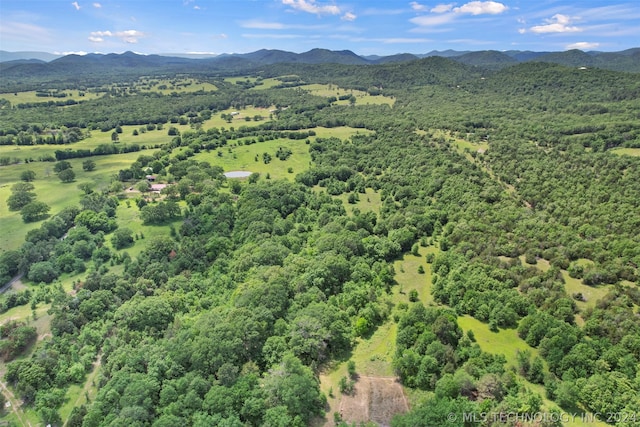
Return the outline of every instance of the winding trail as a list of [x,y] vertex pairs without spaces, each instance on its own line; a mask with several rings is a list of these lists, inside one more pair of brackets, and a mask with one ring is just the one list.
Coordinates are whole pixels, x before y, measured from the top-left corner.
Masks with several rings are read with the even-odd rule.
[[15,415],[17,419],[21,426],[26,427],[33,427],[29,420],[24,417],[24,413],[19,409],[20,403],[15,396],[3,381],[0,382],[1,391],[5,398],[6,402],[10,403],[11,410]]
[[3,285],[0,289],[0,294],[5,292],[15,284],[21,280],[24,274],[23,273],[19,273],[19,274],[13,277],[10,281]]

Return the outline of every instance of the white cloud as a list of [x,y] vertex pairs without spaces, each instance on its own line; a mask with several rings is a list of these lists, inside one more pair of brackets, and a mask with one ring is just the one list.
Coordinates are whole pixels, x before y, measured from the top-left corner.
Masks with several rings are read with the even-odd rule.
[[418,16],[411,19],[410,20],[411,23],[418,25],[422,27],[427,27],[440,25],[448,23],[455,19],[455,15],[452,13],[447,14],[441,14],[434,16],[422,15],[424,16]]
[[123,31],[113,32],[106,30],[108,31],[99,31],[91,32],[89,37],[89,41],[96,43],[104,42],[106,37],[115,37],[127,43],[137,43],[139,38],[143,37],[146,35],[140,31],[134,30],[129,30]]
[[381,16],[398,15],[406,13],[406,9],[392,9],[370,8],[366,8],[360,12],[360,15],[365,16]]
[[427,6],[421,4],[415,1],[414,1],[410,3],[411,6],[414,11],[425,11],[427,10]]
[[566,50],[575,49],[585,50],[590,49],[594,49],[600,46],[600,43],[594,42],[578,42],[576,43],[570,44],[566,46]]
[[579,32],[583,30],[578,27],[570,25],[572,19],[565,15],[560,14],[556,14],[552,18],[544,20],[548,23],[544,25],[533,26],[528,30],[537,34],[552,33],[556,33]]
[[109,37],[113,36],[113,33],[110,31],[97,31],[91,33],[91,36],[98,37]]
[[463,6],[454,8],[453,11],[457,13],[463,13],[475,15],[488,14],[499,14],[505,12],[508,8],[507,6],[501,3],[492,1],[473,1],[463,5]]
[[125,31],[117,32],[116,31],[115,36],[120,38],[127,43],[137,43],[139,38],[144,36],[145,35],[141,32],[136,30],[127,30]]
[[256,29],[265,29],[274,30],[285,29],[285,25],[281,23],[277,22],[268,22],[257,20],[251,20],[247,21],[240,22],[241,27],[245,28]]
[[76,10],[80,10],[81,7],[80,6],[77,1],[75,1],[71,3],[74,7]]
[[433,27],[449,23],[464,14],[476,15],[489,14],[498,14],[505,11],[509,8],[501,3],[490,1],[480,2],[482,1],[473,1],[458,7],[454,7],[454,3],[447,4],[441,3],[430,9],[431,14],[418,16],[409,20],[410,22],[420,27],[409,31],[413,32],[425,32],[434,31]]
[[344,14],[341,19],[347,21],[354,21],[357,17],[356,15],[350,12],[348,12]]
[[291,24],[285,24],[278,22],[274,22],[264,21],[257,19],[241,21],[240,20],[239,25],[243,28],[253,29],[270,30],[283,30],[287,29],[308,30],[312,30],[325,29],[328,27],[325,25],[313,25]]
[[94,8],[102,8],[102,5],[100,3],[96,2],[95,2],[92,4]]
[[325,5],[319,4],[314,0],[282,0],[282,4],[289,6],[294,9],[309,13],[321,15],[324,14],[333,15],[337,15],[341,13],[341,11],[339,7],[335,5]]
[[443,13],[451,11],[453,7],[453,4],[439,4],[430,10],[430,12],[435,13]]
[[195,10],[201,10],[201,7],[197,5],[196,5],[192,8]]

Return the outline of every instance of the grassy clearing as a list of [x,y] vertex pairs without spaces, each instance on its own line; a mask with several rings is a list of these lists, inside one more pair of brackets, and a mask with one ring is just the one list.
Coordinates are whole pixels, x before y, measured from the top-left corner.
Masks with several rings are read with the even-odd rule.
[[[293,180],[296,174],[308,169],[310,165],[310,155],[308,151],[309,146],[302,140],[277,139],[248,145],[231,145],[215,151],[198,153],[193,158],[200,161],[206,161],[213,165],[221,166],[226,171],[240,170],[260,173],[261,177],[265,178],[268,173],[271,179],[282,179]],[[278,159],[275,154],[279,147],[287,148],[292,151],[292,155],[285,161]],[[265,164],[262,157],[264,153],[268,153],[273,157],[269,164]],[[292,168],[292,173],[288,172],[288,168]]]
[[[433,246],[419,248],[419,257],[412,254],[407,254],[400,260],[395,261],[394,265],[395,273],[395,279],[399,286],[394,291],[394,302],[409,302],[409,292],[413,290],[417,290],[419,299],[423,304],[428,305],[435,304],[431,293],[432,281],[432,277],[431,264],[426,263],[425,256],[430,253],[437,253],[437,248]],[[418,269],[421,265],[424,270],[424,274],[418,273]]]
[[95,398],[98,392],[96,380],[100,371],[100,355],[98,355],[97,359],[93,364],[93,370],[87,375],[84,385],[79,385],[75,384],[70,386],[65,396],[65,402],[58,412],[62,420],[66,422],[71,414],[72,410],[76,407],[92,402]]
[[[65,93],[68,95],[62,98],[54,97],[40,97],[36,95],[36,91],[29,91],[13,93],[6,93],[0,94],[0,99],[4,99],[10,102],[13,106],[26,103],[46,103],[51,101],[56,102],[60,101],[75,100],[79,102],[98,98],[102,96],[102,94],[87,92],[89,91],[81,91],[68,89],[60,92],[61,93]],[[80,94],[84,92],[84,96]]]
[[[482,152],[486,151],[489,147],[488,142],[471,142],[466,139],[455,136],[451,132],[439,129],[430,129],[430,133],[432,134],[434,139],[437,138],[443,138],[446,140],[453,142],[458,151],[462,154],[465,154],[467,151],[472,152]],[[426,132],[422,134],[427,134]]]
[[365,188],[365,194],[358,194],[359,200],[354,204],[348,203],[349,193],[344,193],[336,197],[341,199],[348,213],[353,215],[353,210],[357,209],[364,213],[365,212],[370,212],[379,213],[382,204],[379,193],[370,188]]
[[617,148],[609,151],[610,153],[618,155],[619,155],[640,156],[640,148]]
[[163,79],[141,80],[141,84],[145,86],[139,89],[142,92],[157,92],[166,95],[176,92],[177,93],[185,93],[201,91],[207,92],[219,90],[214,84],[204,82],[191,78],[184,78],[186,79],[173,80]]
[[[313,95],[325,97],[334,97],[339,98],[340,96],[353,95],[356,99],[356,105],[386,105],[393,106],[395,102],[395,98],[388,97],[381,95],[374,96],[370,95],[366,92],[358,90],[340,88],[337,86],[330,84],[312,84],[300,86],[300,88],[308,91]],[[337,105],[349,105],[350,101],[347,99],[335,101]]]
[[[50,333],[50,325],[47,324],[46,320],[49,319],[47,312],[50,306],[47,304],[40,304],[36,309],[36,320],[34,321],[32,316],[33,312],[29,304],[26,305],[14,307],[4,313],[0,314],[0,325],[10,321],[22,321],[26,322],[31,326],[35,326],[39,335]],[[41,322],[40,319],[46,319]]]
[[253,86],[252,90],[259,90],[270,89],[281,84],[282,82],[276,78],[268,78],[262,80],[262,84],[254,87]]
[[[249,107],[242,109],[229,109],[221,111],[212,115],[210,119],[203,123],[203,129],[205,130],[213,128],[225,128],[256,125],[270,121],[271,110],[275,110],[275,107],[265,108],[249,106]],[[228,115],[234,113],[239,113],[234,115],[232,121],[228,122],[221,117],[223,114]],[[261,116],[262,120],[255,121],[256,116]]]
[[[534,266],[538,269],[543,272],[547,272],[551,266],[550,265],[549,261],[546,260],[541,258],[538,258],[535,265]],[[523,265],[530,265],[525,262],[525,256],[523,255],[519,257]]]
[[[18,415],[10,409],[4,408],[4,415],[0,416],[0,421],[4,422],[8,426],[20,426],[24,427],[39,426],[41,425],[40,418],[33,409],[29,408],[30,407],[24,408],[18,406],[16,409],[19,414]],[[16,405],[19,401],[15,400]]]
[[375,132],[367,129],[363,129],[355,128],[344,126],[339,127],[331,128],[321,127],[317,127],[312,130],[316,132],[316,138],[324,138],[335,137],[344,140],[348,139],[355,135],[369,135]]
[[482,350],[488,353],[504,355],[507,361],[507,366],[512,367],[517,367],[516,355],[518,350],[523,351],[527,350],[531,352],[532,356],[538,355],[538,350],[529,346],[526,342],[519,337],[515,329],[501,329],[498,333],[490,331],[489,325],[469,316],[462,316],[458,317],[458,325],[465,331],[472,330],[475,336],[476,341]]
[[607,294],[612,287],[612,285],[602,285],[595,287],[584,285],[581,280],[570,277],[567,271],[563,270],[561,271],[565,284],[565,290],[567,294],[571,296],[580,292],[586,301],[580,301],[576,300],[577,305],[581,312],[590,307],[595,307],[596,302]]
[[[128,206],[126,201],[121,202],[117,208],[116,213],[116,220],[119,227],[125,227],[131,229],[135,235],[143,235],[144,238],[135,240],[132,246],[120,250],[116,250],[112,247],[111,240],[112,233],[105,236],[107,246],[115,252],[119,254],[126,252],[130,255],[132,259],[135,259],[145,247],[149,239],[160,236],[169,236],[171,224],[177,229],[181,223],[183,219],[178,219],[170,223],[159,225],[144,225],[140,217],[140,210],[131,199]],[[183,202],[180,207],[184,207]],[[111,268],[115,271],[115,266]]]
[[[613,285],[603,285],[595,287],[584,285],[581,280],[570,277],[566,270],[560,270],[565,283],[565,291],[570,297],[575,294],[581,293],[586,301],[575,300],[579,311],[583,312],[586,308],[595,307],[596,302],[605,296],[611,289]],[[550,267],[549,261],[542,259],[538,259],[535,265],[535,267],[544,272],[548,271]],[[585,267],[593,264],[592,260],[584,259],[578,259],[576,263]],[[576,314],[576,323],[580,326],[584,325],[584,321],[580,314]],[[524,255],[520,257],[524,265]]]
[[[526,342],[519,337],[515,329],[509,329],[501,330],[496,333],[490,331],[488,325],[470,316],[462,316],[458,318],[458,323],[465,333],[469,330],[473,331],[477,343],[484,352],[504,355],[507,361],[507,368],[517,368],[516,354],[518,350],[523,351],[529,351],[533,357],[539,355],[538,350],[529,346]],[[574,417],[570,414],[564,412],[563,420],[568,421],[563,425],[573,427],[585,427],[590,426],[603,427],[608,424],[592,421],[593,417],[589,414],[585,415],[585,419],[590,421],[583,421],[579,415]],[[543,385],[531,383],[523,378],[520,378],[526,385],[529,389],[543,397],[543,403],[546,411],[558,407],[555,403],[545,398],[546,392]]]
[[22,171],[31,170],[36,173],[36,179],[33,183],[35,188],[36,200],[41,201],[49,205],[51,209],[49,214],[54,215],[67,206],[78,205],[83,192],[78,188],[79,184],[86,183],[90,184],[97,190],[105,190],[115,178],[119,170],[127,168],[142,154],[150,155],[154,150],[145,150],[137,152],[104,156],[95,156],[90,158],[96,162],[96,170],[89,172],[83,171],[82,166],[83,159],[69,159],[76,176],[76,181],[69,183],[62,183],[53,172],[53,163],[47,162],[38,162],[0,167],[0,222],[0,250],[13,250],[19,248],[24,241],[24,237],[29,230],[39,227],[42,222],[24,224],[19,211],[10,211],[4,202],[11,194],[10,187],[18,181]]
[[91,93],[96,93],[101,96],[107,91],[114,89],[121,91],[131,91],[143,93],[153,92],[168,95],[174,93],[186,93],[202,91],[209,92],[219,90],[214,84],[201,81],[195,78],[182,78],[168,79],[141,77],[137,81],[130,84],[104,85],[100,87],[88,89]]
[[243,77],[230,77],[224,78],[224,81],[228,83],[235,84],[239,82],[243,82],[254,83],[257,81],[257,77],[245,76],[241,76]]
[[[78,204],[82,193],[78,188],[78,184],[89,183],[97,190],[105,190],[113,181],[119,170],[128,168],[140,155],[151,155],[156,149],[150,148],[142,151],[123,154],[91,157],[96,163],[96,170],[91,172],[82,171],[82,162],[86,159],[69,159],[77,178],[73,183],[62,183],[53,172],[54,163],[46,162],[21,163],[0,167],[0,202],[5,200],[11,195],[10,186],[19,181],[22,171],[31,170],[37,174],[34,183],[37,200],[47,203],[51,207],[50,215],[54,215],[67,206]],[[265,177],[268,172],[273,180],[282,178],[292,180],[296,174],[307,169],[310,163],[308,147],[303,141],[283,139],[248,145],[238,145],[221,148],[222,157],[218,157],[217,152],[203,153],[196,155],[196,159],[210,161],[212,165],[221,165],[226,171],[235,170],[247,170],[260,173]],[[0,146],[0,155],[14,157],[22,160],[26,158],[37,158],[44,155],[52,155],[58,149],[94,149],[101,144],[111,144],[111,132],[94,131],[89,138],[75,144],[63,145],[17,146]],[[4,202],[0,204],[0,250],[18,249],[24,241],[24,237],[29,230],[39,227],[40,222],[24,224],[19,212],[10,212]],[[119,144],[129,144],[134,143],[148,147],[158,146],[172,140],[167,133],[169,125],[165,125],[164,129],[148,131],[144,127],[124,125]],[[347,127],[316,128],[316,137],[337,137],[341,139],[347,139],[353,135],[372,132],[367,130]],[[278,160],[274,155],[279,146],[292,149],[293,155],[286,161]],[[217,115],[205,123],[205,127],[213,127],[217,125],[228,125]],[[268,110],[250,108],[243,111],[238,117],[254,115]],[[269,164],[264,164],[261,157],[264,152],[271,154],[273,158]],[[191,128],[187,125],[173,125],[183,132]],[[139,130],[139,135],[133,136],[133,130]],[[372,208],[377,204],[373,195]],[[287,171],[290,167],[294,170],[291,174]],[[254,161],[258,154],[258,162]]]

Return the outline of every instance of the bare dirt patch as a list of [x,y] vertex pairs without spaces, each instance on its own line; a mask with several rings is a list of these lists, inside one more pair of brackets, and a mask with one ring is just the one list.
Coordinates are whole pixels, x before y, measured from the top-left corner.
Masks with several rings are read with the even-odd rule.
[[343,395],[339,405],[339,411],[343,420],[348,423],[358,423],[370,421],[384,427],[390,426],[392,417],[399,413],[404,413],[409,411],[408,404],[402,388],[395,377],[376,377],[360,376],[357,381],[352,395]]

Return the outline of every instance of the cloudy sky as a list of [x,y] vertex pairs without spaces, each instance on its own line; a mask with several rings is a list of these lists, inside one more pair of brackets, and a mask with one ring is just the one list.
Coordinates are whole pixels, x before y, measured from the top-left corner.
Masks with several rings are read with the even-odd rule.
[[525,0],[440,2],[428,0],[413,1],[391,0],[57,0],[0,0],[0,49],[8,51],[43,51],[55,53],[86,52],[193,53],[245,53],[264,48],[302,52],[318,47],[336,50],[348,49],[360,54],[426,53],[432,50],[511,50],[559,51],[576,48],[587,50],[616,51],[640,46],[640,1],[618,2],[614,0]]

